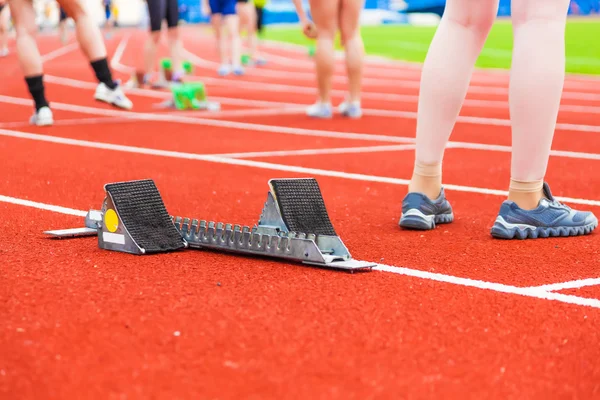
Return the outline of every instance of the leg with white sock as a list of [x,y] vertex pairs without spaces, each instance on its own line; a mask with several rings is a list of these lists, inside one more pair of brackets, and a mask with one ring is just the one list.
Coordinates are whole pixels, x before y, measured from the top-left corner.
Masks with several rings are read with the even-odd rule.
[[514,35],[514,44],[510,83],[509,96],[512,131],[512,158],[508,200],[504,202],[492,230],[492,235],[499,238],[532,238],[552,236],[566,236],[589,233],[597,226],[597,219],[593,214],[571,210],[555,201],[548,186],[544,181],[559,109],[565,74],[565,29],[569,0],[512,0],[512,16]]
[[444,194],[442,187],[442,161],[445,148],[458,116],[467,92],[474,66],[496,17],[498,6],[498,0],[448,0],[443,17],[431,43],[422,71],[418,108],[415,161],[413,174],[408,188],[409,192],[403,201],[400,226],[412,229],[433,229],[436,224],[452,222],[453,218],[452,210]]

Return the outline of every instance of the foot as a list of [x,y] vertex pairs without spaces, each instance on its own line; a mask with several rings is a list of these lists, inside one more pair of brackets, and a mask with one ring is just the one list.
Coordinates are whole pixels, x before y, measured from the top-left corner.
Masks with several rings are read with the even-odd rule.
[[332,109],[331,104],[318,102],[307,108],[306,113],[309,117],[318,118],[332,118]]
[[243,67],[241,66],[234,66],[232,69],[233,74],[237,76],[239,76],[244,75],[245,71]]
[[224,76],[229,75],[230,71],[231,73],[231,68],[230,66],[226,64],[221,64],[217,71],[217,72],[219,76]]
[[113,89],[108,88],[105,84],[101,82],[97,87],[94,98],[99,101],[102,101],[117,107],[128,110],[132,109],[133,105],[130,99],[127,98],[123,92],[120,85]]
[[399,224],[402,228],[408,229],[425,230],[435,229],[436,224],[452,223],[453,219],[453,212],[450,204],[446,199],[443,187],[437,199],[433,200],[421,193],[413,192],[408,193],[403,200],[402,205],[402,215]]
[[261,57],[257,57],[254,61],[254,65],[257,66],[263,66],[267,64],[267,60],[266,59]]
[[30,118],[30,124],[38,126],[49,126],[53,125],[53,113],[49,107],[45,106],[36,111]]
[[351,118],[360,118],[362,115],[361,103],[357,101],[353,102],[345,101],[339,105],[338,109],[340,113],[344,116]]
[[544,182],[543,191],[545,197],[540,200],[538,207],[532,210],[523,210],[514,202],[507,200],[503,202],[495,222],[491,230],[491,235],[496,238],[505,239],[518,239],[575,236],[589,234],[598,226],[598,219],[590,212],[585,212],[574,210],[554,199],[548,184]]

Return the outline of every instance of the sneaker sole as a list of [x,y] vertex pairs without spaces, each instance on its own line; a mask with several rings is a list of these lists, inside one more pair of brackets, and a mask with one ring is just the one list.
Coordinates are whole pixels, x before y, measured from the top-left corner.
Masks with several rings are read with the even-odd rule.
[[409,210],[408,212],[403,214],[399,222],[399,226],[406,229],[419,230],[432,230],[439,224],[445,224],[453,222],[453,213],[448,214],[428,215],[423,214],[420,210]]
[[121,105],[117,103],[113,102],[112,102],[100,96],[98,97],[94,97],[96,101],[99,101],[113,106],[117,108],[128,110],[132,110],[132,106],[126,105],[128,106]]
[[589,234],[597,227],[598,223],[597,219],[594,221],[586,225],[574,227],[558,226],[560,227],[536,227],[528,225],[519,225],[506,223],[503,218],[499,216],[491,229],[491,234],[494,238],[511,240],[509,239],[533,239],[553,237],[560,237],[581,236]]

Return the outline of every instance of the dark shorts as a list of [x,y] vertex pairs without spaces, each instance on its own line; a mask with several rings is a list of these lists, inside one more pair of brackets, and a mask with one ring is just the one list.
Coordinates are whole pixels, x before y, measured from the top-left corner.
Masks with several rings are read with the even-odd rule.
[[2,11],[5,6],[5,4],[0,4],[0,12],[2,12]]
[[162,21],[166,20],[169,28],[177,27],[179,20],[179,15],[178,0],[147,0],[150,22],[150,27],[151,31],[161,31]]
[[211,14],[234,15],[236,14],[236,0],[209,0],[209,5],[211,10]]
[[248,0],[237,0],[237,3],[248,3]]
[[61,6],[60,8],[60,12],[59,21],[61,21],[61,22],[69,18],[67,14],[63,8]]

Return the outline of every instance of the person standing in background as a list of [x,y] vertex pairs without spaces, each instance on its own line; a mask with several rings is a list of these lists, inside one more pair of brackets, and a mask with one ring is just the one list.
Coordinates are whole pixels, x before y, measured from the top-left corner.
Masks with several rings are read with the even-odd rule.
[[10,14],[8,5],[6,0],[0,0],[0,57],[5,57],[9,54],[8,45],[9,24]]

